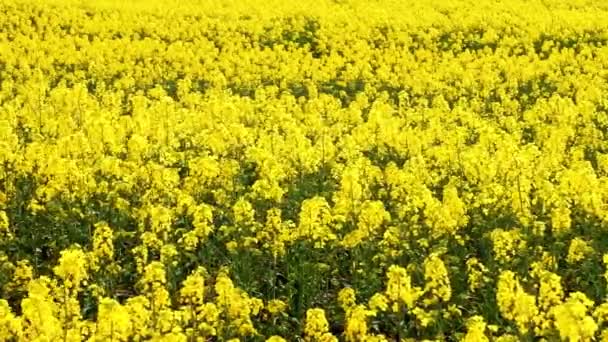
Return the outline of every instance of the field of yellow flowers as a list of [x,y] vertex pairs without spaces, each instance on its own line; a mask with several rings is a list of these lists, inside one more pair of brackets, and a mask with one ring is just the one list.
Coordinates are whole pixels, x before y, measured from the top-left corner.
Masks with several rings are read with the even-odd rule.
[[168,0],[0,0],[0,341],[367,341],[608,341],[608,2],[597,0]]

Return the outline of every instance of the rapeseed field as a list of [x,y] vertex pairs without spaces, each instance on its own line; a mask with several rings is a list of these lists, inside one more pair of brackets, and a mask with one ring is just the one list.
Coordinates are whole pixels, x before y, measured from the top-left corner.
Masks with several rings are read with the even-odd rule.
[[608,2],[597,0],[221,0],[96,0],[0,0],[0,341],[304,341],[308,342],[455,341],[608,341]]

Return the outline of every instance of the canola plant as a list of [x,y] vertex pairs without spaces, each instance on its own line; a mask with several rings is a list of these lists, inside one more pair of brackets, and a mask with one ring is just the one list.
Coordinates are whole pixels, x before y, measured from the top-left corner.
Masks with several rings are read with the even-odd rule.
[[608,3],[598,0],[303,0],[296,3],[276,0],[96,0],[1,0],[0,13],[0,341],[468,341],[608,341]]

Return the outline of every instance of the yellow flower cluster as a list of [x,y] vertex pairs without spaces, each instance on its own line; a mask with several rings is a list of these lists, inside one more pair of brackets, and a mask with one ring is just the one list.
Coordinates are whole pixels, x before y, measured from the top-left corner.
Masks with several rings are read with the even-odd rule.
[[297,5],[281,0],[234,0],[228,1],[162,0],[4,0],[0,2],[0,340],[15,341],[432,341],[608,340],[608,38],[608,4],[599,0],[421,0],[302,0]]

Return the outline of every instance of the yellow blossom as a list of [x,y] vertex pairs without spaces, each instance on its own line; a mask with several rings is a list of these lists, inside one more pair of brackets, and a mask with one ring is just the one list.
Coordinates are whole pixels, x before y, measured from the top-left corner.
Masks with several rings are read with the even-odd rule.
[[310,341],[337,342],[337,338],[334,337],[328,332],[329,328],[329,324],[326,319],[324,310],[317,308],[310,309],[306,312],[305,329],[304,327],[305,340]]
[[408,308],[413,309],[415,301],[417,300],[421,293],[420,289],[412,286],[410,277],[405,269],[397,265],[393,265],[388,268],[387,276],[388,280],[386,286],[386,296],[393,304],[393,312],[399,312],[399,305],[404,305]]
[[588,313],[589,308],[593,306],[593,302],[580,292],[573,292],[564,303],[554,307],[551,311],[555,319],[555,325],[561,337],[573,341],[580,341],[591,340],[598,329],[598,325]]
[[482,316],[474,316],[469,318],[467,322],[467,332],[462,342],[488,342],[489,340],[485,334],[486,324]]
[[277,299],[272,299],[274,300],[270,300],[267,304],[267,308],[270,313],[274,315],[278,314],[285,311],[286,310],[288,306],[284,301]]
[[586,241],[577,237],[571,240],[570,245],[568,250],[567,261],[572,264],[578,263],[582,261],[586,256],[594,251],[592,247],[588,245]]
[[59,265],[53,268],[54,273],[62,280],[64,285],[68,290],[73,291],[78,289],[83,281],[84,281],[88,278],[87,265],[87,261],[85,253],[80,248],[71,248],[73,249],[68,249],[61,252],[61,256],[59,260]]
[[338,302],[345,312],[346,311],[350,308],[356,304],[356,295],[354,289],[353,289],[349,287],[341,290],[338,294]]
[[521,332],[525,333],[530,329],[532,321],[538,313],[534,296],[527,294],[521,286],[514,273],[510,271],[505,271],[500,274],[497,286],[497,291],[496,298],[501,314],[507,319],[514,321]]

